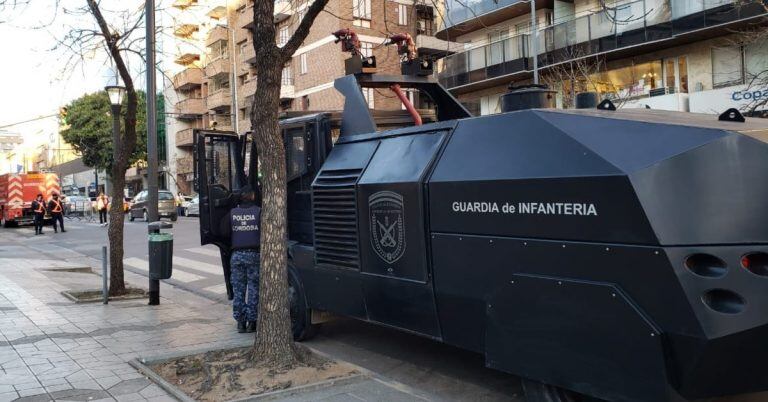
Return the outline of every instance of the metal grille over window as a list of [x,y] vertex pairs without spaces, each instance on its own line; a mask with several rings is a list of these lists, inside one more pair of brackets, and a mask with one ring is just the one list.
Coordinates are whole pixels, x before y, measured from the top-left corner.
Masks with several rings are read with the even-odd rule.
[[362,170],[332,170],[321,172],[313,186],[313,200],[316,264],[331,266],[338,268],[359,269],[359,258],[355,186]]

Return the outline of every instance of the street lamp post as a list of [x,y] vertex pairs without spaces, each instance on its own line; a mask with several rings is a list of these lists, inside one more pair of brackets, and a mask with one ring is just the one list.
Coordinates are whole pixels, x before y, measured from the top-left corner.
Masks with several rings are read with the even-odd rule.
[[126,91],[125,87],[119,86],[107,86],[105,89],[109,97],[111,108],[111,112],[113,119],[112,141],[113,147],[113,151],[112,156],[114,161],[118,158],[117,152],[120,148],[119,144],[120,140],[120,116],[122,101]]

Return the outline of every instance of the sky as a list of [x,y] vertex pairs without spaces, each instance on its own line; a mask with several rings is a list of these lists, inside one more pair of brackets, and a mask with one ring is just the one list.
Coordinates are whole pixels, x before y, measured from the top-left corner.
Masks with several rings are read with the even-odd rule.
[[[54,0],[31,0],[29,5],[12,12],[0,9],[0,52],[3,56],[0,65],[0,82],[4,91],[0,99],[0,127],[42,116],[57,114],[60,107],[85,94],[101,90],[108,84],[114,83],[115,78],[105,53],[94,54],[91,59],[78,64],[73,70],[62,71],[68,52],[61,50],[52,50],[58,38],[62,38],[72,26],[95,28],[92,16],[86,14],[77,16],[54,11],[51,6]],[[34,122],[4,128],[9,131],[23,133],[26,142],[41,143],[46,141],[52,130],[56,131],[57,121],[55,117]],[[106,13],[119,7],[137,9],[144,5],[144,0],[102,0],[102,8]],[[61,0],[63,7],[73,8],[85,5],[85,0]],[[143,73],[136,72],[134,81],[137,86],[144,87]],[[130,67],[134,69],[143,68],[136,59]]]

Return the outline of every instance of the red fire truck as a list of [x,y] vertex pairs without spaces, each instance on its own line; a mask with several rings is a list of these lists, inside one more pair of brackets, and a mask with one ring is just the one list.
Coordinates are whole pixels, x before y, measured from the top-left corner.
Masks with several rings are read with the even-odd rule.
[[31,206],[32,202],[38,194],[43,194],[44,198],[46,202],[50,200],[53,193],[62,193],[58,176],[54,173],[33,172],[29,172],[25,174],[8,174],[0,175],[0,217],[4,227],[8,227],[12,225],[29,224],[33,222],[33,214]]

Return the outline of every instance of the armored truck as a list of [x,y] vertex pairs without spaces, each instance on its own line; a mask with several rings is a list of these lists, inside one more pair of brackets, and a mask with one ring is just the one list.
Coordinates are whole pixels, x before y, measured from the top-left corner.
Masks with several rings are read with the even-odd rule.
[[[283,120],[288,172],[289,280],[293,329],[296,340],[311,336],[318,319],[331,313],[392,327],[483,354],[487,366],[522,377],[529,401],[574,401],[595,398],[612,401],[679,401],[768,390],[768,220],[768,125],[755,119],[744,119],[735,110],[721,117],[650,110],[575,110],[529,109],[476,118],[430,77],[352,75],[338,79],[335,86],[347,99],[336,139],[330,115],[322,113]],[[228,281],[228,241],[220,224],[244,183],[258,184],[254,151],[247,158],[248,137],[226,132],[198,131],[195,135],[202,243],[219,245]],[[422,92],[434,102],[436,119],[427,124],[379,131],[359,87],[387,88],[393,83]]]

